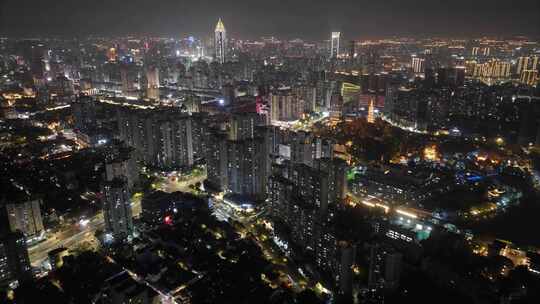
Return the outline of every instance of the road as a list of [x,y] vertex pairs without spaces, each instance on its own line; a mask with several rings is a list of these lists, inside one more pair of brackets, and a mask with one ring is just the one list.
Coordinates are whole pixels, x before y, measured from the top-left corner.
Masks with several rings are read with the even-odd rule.
[[290,283],[290,287],[296,292],[300,292],[307,287],[311,287],[315,285],[313,282],[305,282],[309,280],[301,275],[298,270],[298,266],[291,260],[286,257],[281,251],[270,244],[269,240],[273,236],[266,232],[259,220],[264,211],[259,210],[249,214],[241,214],[228,204],[222,200],[222,197],[215,195],[213,197],[213,213],[218,219],[225,220],[229,218],[237,222],[240,225],[232,225],[242,237],[248,237],[258,245],[266,259],[273,264],[280,275],[278,282],[287,284]]
[[[105,228],[102,210],[92,217],[88,219],[88,223],[82,227],[79,223],[63,225],[58,232],[50,233],[44,241],[29,247],[29,255],[32,266],[39,267],[48,258],[48,252],[57,248],[64,247],[68,249],[75,249],[86,242],[91,243],[96,243],[95,234],[97,230]],[[182,191],[190,191],[189,186],[201,182],[206,178],[206,174],[200,174],[181,181],[173,181],[165,178],[168,182],[159,183],[160,190],[167,192]],[[142,210],[141,204],[142,194],[136,193],[132,198],[132,210],[134,218],[138,218]]]
[[33,246],[29,247],[29,255],[32,266],[39,267],[44,260],[48,257],[48,252],[57,248],[62,247],[72,249],[85,242],[94,242],[95,240],[94,235],[96,230],[104,228],[103,214],[99,211],[94,217],[90,218],[88,223],[84,227],[77,224],[68,224],[59,231],[48,236],[46,240]]

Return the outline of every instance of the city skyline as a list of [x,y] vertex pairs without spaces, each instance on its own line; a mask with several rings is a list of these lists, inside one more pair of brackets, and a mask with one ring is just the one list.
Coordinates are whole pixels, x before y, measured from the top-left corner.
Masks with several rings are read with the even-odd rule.
[[191,35],[210,36],[216,19],[222,18],[233,37],[248,39],[272,35],[285,38],[325,39],[329,31],[340,31],[349,39],[397,36],[439,36],[444,37],[499,36],[527,35],[536,36],[540,34],[540,25],[536,16],[540,9],[539,1],[523,0],[504,3],[485,0],[466,1],[462,0],[448,2],[420,0],[390,1],[383,3],[372,3],[368,1],[339,0],[332,2],[316,2],[300,0],[293,3],[284,2],[240,1],[229,2],[201,1],[195,2],[164,0],[157,3],[137,0],[133,1],[96,2],[70,1],[59,0],[53,7],[42,1],[31,0],[11,1],[0,4],[0,35],[17,36],[74,36],[97,35],[125,35],[132,34],[174,36]]
[[236,303],[283,304],[393,304],[410,303],[517,304],[540,303],[540,79],[540,33],[537,23],[540,5],[530,0],[499,3],[485,0],[469,1],[386,0],[375,3],[361,0],[311,1],[142,1],[10,1],[0,4],[0,281],[0,303],[111,304],[227,304]]

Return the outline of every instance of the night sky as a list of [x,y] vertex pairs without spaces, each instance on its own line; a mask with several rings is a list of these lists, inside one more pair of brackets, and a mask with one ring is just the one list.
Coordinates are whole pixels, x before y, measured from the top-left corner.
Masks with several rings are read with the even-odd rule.
[[204,35],[211,33],[218,17],[222,17],[231,36],[241,38],[253,38],[271,34],[285,38],[325,39],[331,30],[341,30],[346,37],[353,39],[399,35],[473,36],[482,35],[540,35],[540,0],[371,0],[329,0],[325,1],[309,0],[212,0],[55,0],[0,0],[0,33],[7,35],[31,36],[36,35],[81,35],[96,34],[100,35],[149,34],[176,36],[189,34]]

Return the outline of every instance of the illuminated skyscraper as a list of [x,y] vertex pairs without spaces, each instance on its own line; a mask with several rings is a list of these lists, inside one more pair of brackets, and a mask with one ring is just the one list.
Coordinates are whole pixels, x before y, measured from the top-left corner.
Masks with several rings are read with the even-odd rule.
[[417,74],[424,73],[425,63],[425,59],[423,58],[418,57],[414,55],[413,54],[411,65],[413,73]]
[[117,58],[117,52],[116,48],[112,47],[107,51],[107,56],[109,61],[111,62],[115,62]]
[[368,114],[367,119],[368,123],[374,123],[375,120],[374,115],[374,103],[372,98],[370,101],[370,103],[368,109]]
[[215,31],[214,43],[215,53],[215,60],[222,64],[223,63],[225,62],[226,54],[226,42],[227,44],[226,35],[226,31],[223,23],[220,17],[216,26]]
[[521,77],[520,79],[521,83],[526,84],[532,86],[536,86],[537,82],[539,81],[538,72],[537,70],[523,70],[521,73]]
[[337,58],[339,53],[340,41],[341,32],[332,32],[331,35],[331,42],[330,57],[333,58]]

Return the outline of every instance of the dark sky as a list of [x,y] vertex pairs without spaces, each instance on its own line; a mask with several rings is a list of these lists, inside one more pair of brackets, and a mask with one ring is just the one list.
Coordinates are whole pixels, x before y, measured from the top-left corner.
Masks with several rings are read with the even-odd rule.
[[143,34],[182,35],[190,34],[207,35],[211,33],[218,17],[223,17],[225,25],[230,35],[240,38],[250,38],[273,34],[285,38],[300,37],[310,39],[325,39],[331,30],[340,30],[348,38],[356,38],[402,35],[472,36],[483,35],[540,35],[540,0],[358,0],[219,0],[152,0],[0,0],[0,33],[11,35],[77,35],[96,34],[117,35],[130,33]]

